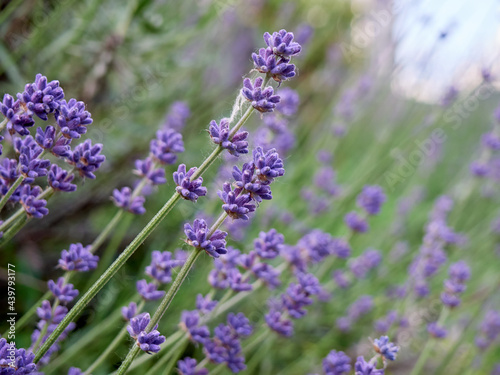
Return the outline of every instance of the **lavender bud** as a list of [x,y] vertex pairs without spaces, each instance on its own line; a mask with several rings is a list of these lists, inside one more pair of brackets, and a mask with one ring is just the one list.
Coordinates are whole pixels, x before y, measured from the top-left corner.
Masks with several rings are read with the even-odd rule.
[[241,154],[248,154],[248,141],[246,140],[248,136],[248,132],[244,131],[237,132],[230,140],[229,137],[230,132],[229,125],[229,119],[224,118],[220,120],[220,124],[218,125],[215,120],[211,120],[209,128],[209,133],[211,138],[214,143],[220,145],[222,148],[227,149],[230,154],[237,157]]
[[280,99],[279,95],[274,95],[274,89],[270,86],[265,87],[267,88],[262,89],[263,80],[261,77],[257,77],[252,85],[250,78],[245,78],[243,82],[242,94],[251,104],[255,109],[261,112],[272,112],[276,107],[277,103],[279,103]]
[[228,233],[218,230],[216,230],[209,239],[207,237],[209,230],[207,223],[202,219],[195,219],[192,227],[188,222],[184,226],[184,232],[187,237],[187,243],[196,248],[205,250],[209,255],[215,258],[218,258],[220,254],[227,254],[225,239]]
[[159,299],[163,297],[165,293],[165,291],[161,291],[157,290],[158,286],[154,283],[149,283],[144,279],[137,281],[136,285],[138,293],[140,294],[142,298],[148,301],[158,300]]
[[124,209],[134,214],[140,215],[144,214],[146,210],[143,206],[145,199],[144,197],[140,195],[132,198],[132,189],[128,187],[124,187],[120,190],[116,189],[113,190],[113,194],[112,198],[116,206]]
[[52,280],[48,280],[48,288],[56,298],[64,304],[70,302],[79,294],[78,290],[74,289],[73,284],[66,284],[64,278],[60,277],[56,283]]
[[199,177],[192,181],[191,182],[191,177],[198,168],[191,168],[186,174],[186,167],[184,164],[180,164],[177,171],[173,173],[173,179],[177,186],[176,190],[184,199],[196,202],[199,196],[205,196],[207,193],[207,189],[202,186],[203,178]]

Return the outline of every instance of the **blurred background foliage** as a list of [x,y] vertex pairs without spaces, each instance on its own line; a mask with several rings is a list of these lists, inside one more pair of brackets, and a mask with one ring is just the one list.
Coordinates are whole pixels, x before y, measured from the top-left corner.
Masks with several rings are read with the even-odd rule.
[[[1,252],[2,279],[6,277],[6,263],[16,263],[18,288],[17,311],[24,312],[46,291],[46,280],[60,275],[55,266],[61,250],[76,242],[91,243],[117,210],[110,200],[112,189],[134,183],[133,160],[147,156],[149,141],[163,122],[173,101],[186,101],[192,113],[183,132],[186,151],[178,160],[189,167],[198,165],[212,149],[206,130],[210,120],[228,116],[242,80],[252,67],[250,54],[263,45],[262,32],[286,29],[305,39],[303,53],[295,62],[299,73],[297,79],[283,85],[297,90],[302,104],[290,125],[296,136],[296,145],[285,158],[286,176],[273,186],[273,202],[264,202],[238,242],[232,238],[229,243],[247,252],[259,231],[274,228],[285,234],[286,243],[294,244],[309,228],[318,228],[337,236],[347,233],[341,218],[355,206],[355,198],[365,184],[381,184],[389,198],[380,215],[370,221],[370,233],[352,240],[354,257],[370,246],[381,250],[385,259],[380,269],[345,292],[336,292],[329,303],[317,303],[306,318],[296,322],[296,334],[292,340],[277,338],[248,353],[248,373],[291,374],[313,372],[330,349],[345,350],[353,357],[363,351],[355,343],[369,344],[367,337],[374,335],[371,323],[393,307],[385,296],[387,287],[405,282],[409,262],[421,244],[424,225],[435,198],[446,193],[460,198],[449,220],[452,226],[469,237],[468,245],[450,252],[450,260],[466,259],[470,263],[473,276],[460,313],[453,317],[462,329],[491,286],[498,284],[498,257],[488,225],[498,213],[498,186],[471,181],[468,170],[470,161],[477,155],[480,135],[491,127],[492,113],[499,100],[494,84],[486,84],[490,94],[478,101],[477,109],[467,111],[457,127],[446,116],[446,108],[405,97],[391,89],[391,74],[398,68],[386,49],[394,48],[390,25],[384,27],[366,48],[355,47],[351,31],[359,17],[349,1],[311,0],[287,1],[236,1],[70,0],[49,1],[15,0],[2,2],[0,17],[0,80],[2,93],[17,93],[39,73],[60,81],[67,95],[84,101],[94,120],[86,136],[103,144],[106,161],[95,180],[87,180],[74,194],[58,195],[49,202],[50,215],[43,220],[32,220]],[[71,348],[95,326],[129,301],[153,250],[171,250],[183,246],[181,226],[201,210],[215,217],[221,208],[213,193],[220,187],[212,182],[218,169],[214,167],[204,177],[213,199],[200,199],[198,204],[181,203],[97,297],[78,322],[80,329],[68,337],[50,375],[64,372],[70,365],[85,368],[95,359],[123,324],[120,320],[103,328],[102,340],[91,340],[83,352],[71,354]],[[168,337],[178,323],[181,310],[194,308],[195,295],[210,291],[206,278],[213,264],[207,255],[195,267],[159,328]],[[303,198],[303,189],[311,187],[320,165],[316,155],[321,149],[334,152],[333,163],[343,194],[335,199],[324,197],[322,212],[312,212],[310,201]],[[139,217],[130,216],[97,254],[101,256],[107,247],[123,249],[171,195],[173,183],[171,179],[146,201],[147,214]],[[363,294],[374,295],[377,309],[358,323],[348,335],[335,330],[335,319],[344,314],[347,305]],[[354,107],[347,134],[342,139],[333,135],[344,93],[362,86],[365,79],[370,87]],[[390,374],[404,374],[426,339],[425,331],[412,335],[412,346],[403,348],[399,361],[390,366]],[[260,291],[234,309],[248,314],[254,322],[262,318],[269,292]],[[409,156],[439,128],[447,139],[416,163]],[[462,335],[464,350],[460,365],[473,361],[473,328]],[[397,213],[401,199],[414,195],[421,197],[403,222]],[[98,375],[110,372],[129,349],[125,342]],[[390,251],[400,239],[408,242],[410,251],[397,259]],[[74,285],[83,291],[96,274],[75,276]],[[383,2],[366,2],[366,11],[389,8]],[[256,114],[245,127],[252,133],[262,121]],[[445,276],[444,271],[433,282],[436,299]],[[29,345],[29,328],[19,334],[19,345]],[[474,84],[462,92],[459,101],[474,96]],[[489,368],[500,352],[491,352],[482,369]],[[487,303],[499,307],[497,290]],[[175,170],[173,165],[167,169],[167,178]],[[200,350],[189,346],[187,352]]]

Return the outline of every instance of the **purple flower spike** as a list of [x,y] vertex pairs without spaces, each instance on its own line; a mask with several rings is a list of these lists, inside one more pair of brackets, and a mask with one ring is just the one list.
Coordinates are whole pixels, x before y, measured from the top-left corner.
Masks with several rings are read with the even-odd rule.
[[89,112],[85,110],[85,105],[82,101],[78,101],[75,99],[70,99],[69,102],[62,100],[60,101],[60,105],[55,114],[55,117],[62,134],[67,138],[80,138],[82,134],[85,134],[87,130],[87,125],[90,125],[93,121]]
[[8,131],[13,135],[16,131],[19,135],[24,136],[30,134],[28,128],[34,125],[34,121],[32,115],[26,112],[26,106],[23,104],[21,107],[21,103],[19,100],[15,100],[11,95],[5,94],[3,98],[3,102],[0,103],[0,112],[8,119],[7,126]]
[[34,83],[26,85],[23,93],[17,95],[18,99],[26,105],[27,110],[33,113],[46,122],[48,119],[47,114],[54,113],[60,106],[61,101],[64,97],[64,92],[59,86],[59,81],[52,81],[48,83],[46,77],[40,74],[37,74]]
[[[38,177],[45,176],[47,175],[47,168],[49,168],[51,164],[49,160],[38,159],[44,150],[34,142],[31,142],[33,137],[29,136],[25,140],[25,146],[18,139],[14,139],[15,146],[21,146],[16,148],[20,152],[19,159],[19,171],[25,178],[25,183],[30,184]],[[26,146],[27,141],[30,141],[30,145]]]
[[192,227],[188,222],[184,226],[184,232],[187,237],[187,243],[196,248],[205,250],[209,255],[215,258],[218,258],[220,254],[227,254],[226,243],[226,239],[227,233],[219,230],[216,230],[209,239],[207,237],[209,230],[207,223],[202,219],[195,219]]
[[427,325],[427,330],[433,337],[438,339],[442,339],[446,337],[448,333],[446,329],[443,327],[438,325],[436,321]]
[[281,57],[277,59],[273,53],[272,49],[268,48],[260,48],[258,54],[252,53],[252,58],[254,62],[255,69],[260,73],[269,74],[275,81],[280,83],[284,80],[287,80],[294,77],[296,75],[295,70],[295,65],[290,63],[288,58]]
[[293,323],[288,319],[284,318],[281,312],[276,310],[272,310],[267,314],[265,316],[265,320],[268,326],[274,331],[283,336],[287,337],[291,337],[293,334]]
[[207,314],[213,310],[214,309],[218,302],[213,300],[207,295],[207,297],[204,297],[200,294],[198,294],[196,300],[196,309],[202,314]]
[[251,198],[259,203],[263,200],[272,200],[272,195],[270,187],[268,185],[262,184],[255,175],[255,165],[252,163],[245,163],[241,170],[236,166],[233,167],[232,175],[235,181],[234,183],[238,190],[234,192],[238,195],[242,190],[245,190],[245,193],[249,193]]
[[102,150],[102,144],[96,144],[92,146],[92,143],[90,139],[87,139],[86,141],[76,146],[73,151],[68,158],[69,163],[73,165],[78,169],[81,176],[86,177],[91,179],[95,179],[96,177],[93,173],[98,169],[105,160],[105,156],[100,154]]
[[258,238],[254,240],[254,247],[257,254],[260,258],[267,259],[272,259],[276,258],[279,254],[281,248],[284,243],[284,236],[276,231],[275,229],[272,229],[268,232],[260,232]]
[[19,176],[19,172],[17,166],[18,165],[16,160],[14,159],[6,159],[8,158],[1,160],[0,169],[0,175],[2,179],[9,183],[14,182]]
[[71,184],[74,178],[74,175],[56,165],[57,164],[52,164],[50,171],[48,173],[48,182],[51,187],[55,190],[65,192],[74,192],[77,188],[76,184]]
[[250,194],[243,194],[237,195],[236,191],[233,191],[230,184],[226,182],[223,185],[223,190],[218,192],[218,195],[224,203],[222,207],[231,218],[235,219],[239,219],[248,220],[249,218],[248,214],[255,211],[256,208],[252,201]]
[[351,359],[344,352],[340,351],[339,352],[332,350],[323,361],[322,366],[323,364],[323,369],[326,375],[344,375],[348,374],[351,370]]
[[379,186],[375,185],[373,186],[365,186],[362,192],[358,195],[357,199],[357,203],[359,207],[363,208],[367,214],[371,215],[375,215],[379,213],[382,205],[385,201],[386,197],[381,187]]
[[[18,349],[12,348],[5,338],[0,338],[0,365],[2,369],[2,374],[14,375],[18,375],[37,374],[37,370],[36,365],[33,361],[36,355],[23,349]],[[11,368],[8,364],[13,362],[15,364],[15,368]],[[13,352],[12,360],[8,358],[11,353],[12,350]]]
[[200,316],[198,310],[192,311],[182,311],[181,318],[180,327],[189,334],[190,340],[196,343],[201,343],[205,345],[209,340],[210,332],[207,326],[199,326]]
[[159,333],[156,329],[148,333],[144,332],[139,333],[137,340],[137,344],[140,348],[140,349],[148,354],[154,353],[158,353],[160,349],[160,345],[165,341],[165,337]]
[[153,169],[154,165],[152,159],[149,157],[144,160],[136,160],[135,165],[136,166],[135,173],[142,177],[147,177],[149,181],[152,185],[161,185],[166,183],[165,172],[164,168],[159,168]]
[[229,125],[229,119],[224,118],[220,120],[220,124],[218,125],[215,120],[211,120],[209,127],[209,133],[212,140],[215,144],[219,144],[222,148],[227,149],[230,154],[237,157],[241,154],[248,154],[248,143],[247,139],[248,135],[248,132],[244,131],[237,132],[230,140],[229,137],[230,132]]
[[227,321],[228,325],[236,336],[240,338],[246,337],[252,335],[253,329],[248,319],[244,314],[240,312],[239,314],[229,313],[227,317]]
[[137,281],[136,285],[138,293],[142,296],[141,297],[148,301],[158,300],[159,299],[163,297],[165,293],[165,291],[161,291],[157,290],[158,286],[154,283],[149,283],[148,285],[147,280],[143,279],[138,281]]
[[161,252],[159,251],[152,251],[152,261],[150,265],[146,267],[145,273],[160,282],[158,283],[166,284],[172,281],[172,269],[176,267],[181,266],[183,262],[172,258],[172,253],[168,251]]
[[386,360],[394,361],[398,352],[400,348],[391,342],[389,340],[388,336],[382,336],[378,339],[374,340],[373,344],[375,351],[379,354]]
[[369,230],[369,226],[365,219],[355,212],[353,211],[345,215],[344,220],[344,221],[349,228],[354,231],[359,233],[363,233],[368,231]]
[[39,186],[34,186],[33,188],[29,185],[23,185],[20,191],[20,198],[19,200],[23,207],[29,217],[41,218],[48,214],[49,210],[45,207],[47,203],[45,199],[36,199],[41,194],[42,190]]
[[359,356],[355,364],[355,375],[384,375],[384,369],[377,369],[376,367],[376,363],[372,363],[372,361],[368,362],[366,362],[364,358],[361,356]]
[[209,371],[205,368],[200,368],[202,369],[197,370],[197,361],[194,359],[189,357],[185,357],[184,359],[177,362],[177,364],[179,375],[208,375]]
[[128,306],[122,307],[122,316],[123,316],[125,320],[129,321],[136,316],[137,312],[137,305],[135,302],[131,302]]
[[181,101],[175,101],[170,107],[169,113],[167,114],[164,127],[166,128],[170,128],[179,132],[183,129],[185,125],[187,120],[190,116],[190,111],[188,106],[185,102]]
[[130,325],[127,326],[127,330],[129,333],[133,338],[137,338],[141,332],[144,332],[150,322],[151,319],[149,313],[143,313],[131,319],[130,320]]
[[299,43],[293,41],[295,35],[291,32],[287,32],[284,28],[278,32],[274,32],[272,35],[266,32],[263,37],[266,43],[272,50],[274,54],[288,58],[298,55],[301,51],[301,47]]
[[48,280],[48,287],[52,294],[63,303],[65,304],[72,301],[79,293],[78,290],[74,289],[73,284],[66,284],[64,278],[60,277],[56,283],[52,280]]
[[181,153],[184,152],[184,146],[183,139],[181,134],[172,129],[167,129],[158,131],[156,135],[157,137],[150,142],[150,148],[151,154],[156,160],[162,164],[174,164],[177,159],[177,153]]
[[184,164],[180,164],[177,171],[173,173],[173,179],[177,186],[176,190],[184,199],[196,202],[199,196],[205,196],[207,193],[207,189],[202,186],[203,178],[199,177],[192,181],[191,182],[191,178],[197,169],[196,167],[191,168],[186,174],[186,167]]
[[61,253],[61,259],[59,259],[59,267],[66,271],[73,271],[86,272],[92,270],[96,268],[99,257],[90,253],[91,245],[85,247],[80,243],[76,244],[71,244],[68,250],[63,250]]
[[262,89],[263,80],[261,77],[257,77],[253,85],[249,78],[244,78],[243,85],[242,94],[247,100],[251,102],[252,106],[257,110],[261,112],[272,112],[276,107],[280,100],[280,98],[278,95],[274,95],[274,89],[270,86]]
[[124,187],[120,190],[116,189],[113,190],[113,194],[112,198],[116,206],[124,209],[132,213],[138,215],[143,215],[146,211],[143,205],[145,201],[145,197],[141,196],[132,197],[132,189],[128,187]]
[[270,289],[274,289],[279,286],[281,282],[279,278],[280,272],[267,263],[259,263],[252,267],[252,271],[258,279],[262,280]]
[[285,171],[283,163],[275,149],[271,149],[266,152],[265,153],[261,147],[256,147],[253,152],[253,161],[256,168],[256,174],[260,181],[265,184],[269,184],[274,181],[274,178],[280,177],[284,175]]

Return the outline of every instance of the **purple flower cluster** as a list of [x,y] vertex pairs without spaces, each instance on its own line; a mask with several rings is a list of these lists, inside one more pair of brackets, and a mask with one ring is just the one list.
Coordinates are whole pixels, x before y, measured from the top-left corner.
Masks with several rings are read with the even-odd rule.
[[252,107],[259,111],[263,113],[268,112],[273,112],[280,100],[280,96],[274,94],[274,89],[270,86],[263,88],[262,86],[264,82],[263,77],[257,77],[253,83],[249,78],[245,78],[243,82],[242,94],[245,99],[251,102]]
[[459,295],[464,292],[466,288],[465,283],[470,277],[470,270],[467,264],[463,261],[459,261],[451,265],[449,269],[449,279],[444,281],[444,291],[441,295],[441,299],[444,305],[450,308],[459,307],[460,301]]
[[241,313],[235,314],[229,313],[227,317],[227,324],[221,324],[214,329],[214,337],[204,342],[204,350],[208,358],[215,363],[225,363],[233,373],[237,373],[246,369],[245,362],[245,358],[243,355],[241,345],[241,339],[247,337],[252,333],[253,329],[248,319]]
[[184,226],[184,232],[187,238],[186,242],[190,245],[198,249],[203,249],[206,253],[215,258],[217,258],[222,254],[227,254],[226,243],[226,239],[227,233],[217,229],[215,229],[212,234],[205,220],[201,219],[195,219],[192,226],[188,222]]
[[66,271],[73,271],[86,272],[92,270],[96,268],[99,257],[91,254],[91,245],[84,247],[80,242],[75,244],[70,244],[69,250],[63,250],[61,253],[61,257],[58,262],[59,263],[59,267]]
[[337,352],[336,350],[332,350],[326,357],[323,361],[322,365],[325,375],[347,375],[351,370],[351,358],[341,351]]
[[300,53],[301,47],[299,43],[293,41],[294,37],[293,33],[287,31],[283,29],[278,32],[274,32],[272,35],[266,32],[264,35],[264,40],[267,45],[267,48],[261,48],[258,54],[253,53],[252,56],[256,70],[260,72],[268,75],[278,82],[289,79],[295,76],[295,65],[290,63],[291,57],[296,56]]
[[336,320],[336,325],[339,330],[344,331],[349,331],[354,323],[359,320],[362,316],[367,314],[372,311],[374,305],[373,298],[368,295],[364,295],[360,297],[350,305],[347,311],[347,316],[341,317]]
[[389,336],[381,336],[380,338],[373,341],[373,345],[375,350],[384,360],[388,360],[393,361],[395,360],[400,348],[391,342],[389,340]]
[[191,179],[197,168],[192,168],[186,173],[186,167],[184,164],[180,164],[177,171],[173,173],[173,182],[177,185],[176,190],[184,199],[196,202],[198,197],[207,195],[207,189],[202,186],[203,178],[199,177],[191,181]]
[[116,206],[120,207],[132,213],[137,215],[141,215],[145,213],[145,209],[143,205],[146,199],[142,196],[134,196],[133,191],[128,187],[124,187],[120,190],[118,189],[114,189],[112,198]]
[[370,271],[375,268],[378,267],[382,260],[382,256],[380,251],[373,249],[368,249],[362,254],[356,258],[351,259],[349,262],[349,268],[353,275],[357,278],[361,279],[365,278]]
[[165,337],[160,335],[156,325],[150,332],[146,331],[151,319],[149,313],[144,313],[130,319],[130,325],[127,326],[127,330],[132,338],[134,338],[138,347],[143,351],[149,354],[153,353],[157,353],[161,349],[160,345],[165,341]]
[[197,362],[194,358],[186,357],[182,360],[177,361],[177,370],[179,374],[180,375],[208,375],[209,371],[205,368],[197,369]]
[[265,315],[266,322],[269,328],[281,335],[288,337],[293,334],[293,324],[288,317],[299,319],[303,317],[307,314],[305,307],[313,303],[311,296],[318,295],[322,292],[321,286],[317,278],[313,274],[300,273],[296,273],[297,282],[292,282],[287,289],[281,296],[280,301],[272,305],[269,313]]
[[53,280],[49,280],[48,285],[49,290],[51,291],[55,298],[59,300],[61,303],[65,304],[70,302],[79,294],[78,290],[74,289],[73,284],[66,283],[66,280],[62,277],[60,277],[56,284]]
[[442,339],[446,337],[448,333],[446,329],[438,324],[437,322],[432,322],[427,325],[427,330],[431,336],[437,339]]
[[211,120],[209,127],[209,133],[211,138],[214,143],[219,145],[224,149],[228,150],[230,154],[237,157],[241,154],[248,154],[248,141],[246,140],[248,136],[248,132],[244,131],[236,132],[230,139],[230,120],[226,118],[220,119],[220,124],[217,124],[215,120]]
[[255,211],[256,207],[255,203],[260,203],[263,199],[267,200],[272,199],[271,191],[269,185],[273,182],[275,178],[283,176],[285,172],[282,161],[279,157],[278,153],[273,148],[265,153],[261,147],[257,147],[253,152],[253,162],[244,164],[241,171],[236,166],[233,171],[236,187],[234,191],[228,182],[223,184],[223,190],[218,192],[219,196],[224,203],[222,207],[231,218],[238,219],[248,220],[248,214]]
[[[14,346],[12,348],[5,338],[0,338],[0,366],[2,374],[20,374],[37,374],[37,368],[35,363],[33,363],[35,355],[31,352],[24,349],[18,349]],[[14,362],[14,367],[9,366]]]
[[479,331],[475,339],[475,342],[479,349],[484,350],[491,346],[500,335],[500,311],[496,310],[488,310],[485,314],[484,318],[479,327]]

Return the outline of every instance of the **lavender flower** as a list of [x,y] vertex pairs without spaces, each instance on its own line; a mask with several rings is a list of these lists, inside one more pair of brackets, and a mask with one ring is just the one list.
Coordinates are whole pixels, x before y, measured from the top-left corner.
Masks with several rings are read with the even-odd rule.
[[102,150],[102,144],[96,144],[92,146],[91,140],[87,139],[86,141],[76,146],[73,151],[68,158],[68,162],[73,165],[78,169],[81,176],[86,177],[93,179],[96,177],[93,172],[100,168],[101,164],[105,161],[105,156],[100,154]]
[[460,298],[457,296],[465,291],[465,281],[469,280],[470,274],[470,270],[467,264],[463,261],[460,261],[449,266],[449,279],[444,281],[445,291],[441,295],[442,303],[451,308],[456,307],[460,304]]
[[398,352],[400,348],[391,342],[389,340],[388,336],[382,336],[378,339],[374,340],[373,344],[375,351],[379,354],[386,360],[394,361]]
[[261,112],[272,112],[276,107],[277,103],[279,103],[280,99],[279,95],[274,95],[274,89],[270,86],[265,87],[267,88],[262,89],[263,80],[261,77],[257,77],[252,85],[251,79],[245,78],[243,84],[242,94],[251,104],[255,109]]
[[267,259],[272,259],[276,258],[279,254],[281,248],[284,243],[284,236],[276,231],[276,229],[272,229],[266,233],[267,232],[260,232],[258,238],[254,240],[254,247],[257,254],[260,258]]
[[74,289],[73,284],[69,284],[65,283],[65,279],[61,276],[56,283],[52,280],[48,280],[48,288],[56,298],[60,301],[65,304],[72,301],[79,293],[78,290]]
[[441,339],[446,337],[448,333],[446,329],[438,324],[437,322],[432,322],[427,325],[427,330],[434,338]]
[[198,311],[202,314],[207,314],[213,310],[217,304],[218,302],[211,299],[208,295],[204,297],[200,294],[198,294],[196,300],[196,307]]
[[336,270],[332,273],[332,277],[335,282],[340,289],[345,289],[349,287],[351,283],[349,279],[347,278],[345,273],[341,270]]
[[3,181],[4,181],[8,184],[9,184],[15,181],[19,176],[19,172],[17,166],[18,165],[16,160],[14,159],[6,159],[8,158],[1,160],[0,169],[0,175]]
[[500,137],[494,133],[493,132],[489,132],[482,135],[482,144],[486,147],[490,149],[495,151],[500,150]]
[[[2,374],[22,375],[33,374],[37,373],[36,365],[33,361],[35,356],[32,352],[28,352],[24,349],[17,349],[9,344],[5,338],[0,338],[0,368],[2,368]],[[14,363],[14,367],[10,367],[10,363]]]
[[83,373],[83,371],[81,369],[73,367],[72,367],[68,370],[68,374],[66,375],[82,375]]
[[223,191],[218,191],[218,195],[224,203],[222,207],[231,218],[235,219],[239,219],[248,220],[249,218],[248,214],[255,211],[255,205],[251,202],[252,200],[250,194],[243,194],[237,195],[237,193],[231,189],[231,185],[227,182],[223,184]]
[[340,351],[339,352],[332,350],[322,362],[325,375],[344,375],[348,374],[351,370],[351,360],[344,352]]
[[352,303],[348,310],[348,314],[352,321],[356,321],[363,315],[367,314],[372,310],[374,305],[372,297],[368,295],[364,295],[359,297],[356,301]]
[[170,110],[166,117],[164,128],[170,128],[178,132],[180,132],[184,127],[188,118],[190,117],[190,111],[188,106],[185,102],[181,101],[176,101],[170,106]]
[[344,220],[344,221],[349,228],[354,231],[359,233],[363,233],[368,231],[369,230],[369,226],[366,220],[358,214],[356,212],[352,211],[345,215]]
[[384,375],[384,369],[377,369],[376,367],[376,363],[372,363],[372,361],[368,362],[366,362],[364,358],[361,356],[359,356],[355,364],[355,375]]
[[53,311],[53,308],[48,300],[44,300],[41,305],[41,306],[37,308],[37,314],[40,319],[46,322],[57,324],[60,323],[67,313],[68,309],[63,306],[57,306]]
[[152,260],[151,264],[147,266],[145,271],[147,275],[148,275],[156,280],[160,283],[165,284],[171,282],[172,278],[172,269],[176,267],[181,266],[183,262],[172,258],[172,253],[168,251],[161,252],[159,251],[152,251]]
[[137,315],[137,304],[134,302],[132,302],[127,306],[122,307],[121,311],[123,316],[125,320],[129,321],[134,317]]
[[139,336],[140,333],[145,331],[150,322],[151,319],[149,313],[143,313],[131,319],[130,320],[130,325],[127,326],[127,330],[131,336],[135,339]]
[[276,108],[280,112],[284,115],[289,117],[295,114],[299,106],[300,100],[298,93],[294,90],[288,87],[279,90],[280,101]]
[[52,164],[49,173],[48,171],[47,179],[50,186],[55,190],[65,192],[72,192],[76,190],[77,186],[71,183],[74,179],[74,175],[56,165],[57,164]]
[[497,338],[500,334],[500,311],[492,310],[488,310],[485,315],[480,325],[478,335],[475,340],[476,344],[480,349],[484,350],[488,348]]
[[371,215],[375,215],[379,213],[382,205],[385,201],[386,197],[381,187],[379,186],[375,185],[373,186],[365,186],[362,192],[358,195],[357,199],[357,203],[359,207],[363,208],[367,214]]
[[147,332],[145,331],[150,322],[150,316],[148,313],[144,313],[134,318],[130,319],[130,325],[126,326],[129,333],[137,342],[137,344],[140,348],[142,350],[149,354],[153,353],[157,353],[160,349],[160,345],[165,341],[165,337],[163,336],[157,331],[155,326],[151,332]]
[[64,99],[60,101],[59,106],[55,114],[56,121],[63,135],[67,138],[80,138],[82,134],[85,134],[87,130],[87,125],[90,125],[93,121],[89,112],[85,110],[85,104],[82,102],[75,99],[70,99],[68,103]]
[[289,63],[290,59],[285,57],[280,57],[277,59],[271,48],[260,48],[258,54],[252,53],[252,57],[254,64],[256,70],[261,73],[268,74],[276,81],[280,83],[284,80],[287,80],[292,78],[296,75],[295,70],[295,65]]
[[30,135],[28,128],[34,125],[35,123],[31,114],[25,112],[26,105],[22,102],[22,106],[20,100],[15,100],[11,95],[5,94],[3,98],[3,102],[0,103],[0,111],[5,117],[8,121],[7,124],[7,128],[11,135],[17,132],[20,136]]
[[143,160],[136,160],[135,165],[136,166],[135,173],[141,177],[146,177],[152,185],[160,185],[166,183],[165,172],[164,168],[154,168],[154,164],[153,159],[149,157]]
[[39,146],[46,150],[50,150],[51,153],[58,157],[66,157],[70,156],[70,152],[71,150],[70,146],[71,140],[61,136],[56,141],[56,131],[54,127],[49,125],[44,130],[40,127],[37,128],[36,131],[35,139]]
[[279,280],[280,272],[278,271],[270,265],[266,263],[259,263],[252,267],[252,271],[256,277],[261,280],[267,285],[268,285],[271,290],[277,287],[281,284],[281,281]]
[[69,250],[63,250],[61,253],[61,258],[58,262],[61,268],[66,271],[73,271],[86,272],[96,268],[99,257],[95,255],[93,255],[90,251],[92,247],[89,245],[85,247],[80,243],[70,244]]
[[47,121],[48,119],[47,114],[54,113],[60,106],[61,101],[64,97],[64,93],[61,87],[59,87],[59,81],[52,81],[48,83],[46,77],[40,74],[37,74],[34,83],[26,85],[23,93],[17,95],[18,99],[25,104],[27,110],[36,115],[42,120]]
[[277,55],[289,58],[295,56],[299,54],[301,50],[300,44],[293,41],[295,35],[291,32],[287,32],[284,28],[278,32],[274,32],[272,35],[267,32],[264,35],[264,40],[268,46],[272,49],[273,53]]
[[151,140],[150,144],[150,148],[151,154],[159,163],[164,164],[174,164],[177,159],[177,153],[181,153],[184,152],[184,145],[181,134],[172,129],[167,129],[163,130],[159,130],[156,135],[155,139]]
[[190,339],[194,342],[205,344],[209,341],[210,332],[207,326],[199,326],[199,321],[200,319],[199,312],[195,310],[196,311],[183,311],[181,315],[181,320],[180,327],[189,334]]
[[173,173],[173,179],[177,186],[176,190],[184,199],[189,200],[196,202],[199,196],[205,196],[207,193],[207,189],[202,186],[203,178],[199,177],[192,181],[191,180],[192,176],[198,168],[191,168],[186,174],[186,167],[184,164],[180,164],[177,171]]
[[274,331],[283,336],[287,337],[291,337],[293,334],[293,323],[288,319],[284,318],[282,312],[274,310],[272,310],[267,314],[265,316],[265,320],[267,325]]
[[242,312],[235,314],[230,312],[227,317],[227,321],[228,325],[231,329],[233,334],[239,338],[250,336],[252,333],[253,329],[248,319]]
[[208,375],[208,370],[204,368],[198,370],[196,369],[197,365],[197,361],[195,359],[188,357],[186,357],[182,360],[178,360],[177,364],[179,375]]
[[45,207],[47,203],[45,199],[36,199],[41,194],[42,190],[39,186],[35,186],[31,187],[30,185],[23,185],[20,191],[20,196],[19,200],[24,209],[29,217],[41,218],[49,213],[48,209]]
[[187,237],[187,243],[196,248],[205,250],[206,253],[215,258],[218,258],[220,254],[227,254],[225,239],[228,233],[218,230],[216,230],[208,239],[209,230],[206,222],[202,219],[195,219],[192,227],[188,222],[184,226],[184,232]]
[[157,290],[158,286],[154,283],[149,283],[144,279],[137,281],[136,285],[138,293],[142,296],[141,297],[148,301],[151,301],[159,299],[163,297],[165,293],[165,291],[161,291]]
[[259,203],[263,200],[272,200],[272,195],[271,190],[269,186],[262,183],[255,175],[255,165],[252,163],[245,163],[241,170],[236,166],[233,167],[232,175],[235,181],[234,183],[236,186],[235,194],[238,195],[243,191],[250,194],[251,199],[252,199]]
[[260,181],[265,184],[269,184],[274,181],[274,178],[280,177],[284,175],[285,171],[283,167],[283,163],[275,149],[271,149],[266,152],[265,153],[261,147],[256,147],[253,152],[253,162],[256,168],[255,172]]
[[229,123],[229,119],[224,118],[220,120],[220,124],[218,125],[215,120],[211,120],[209,128],[209,133],[211,138],[214,143],[220,145],[222,148],[227,149],[230,154],[237,157],[241,154],[248,154],[248,141],[246,140],[248,136],[248,132],[244,131],[237,132],[230,140],[229,138],[230,132]]
[[132,189],[128,187],[124,187],[120,190],[114,188],[112,198],[116,206],[124,209],[134,214],[139,215],[144,214],[146,210],[143,206],[145,199],[143,196],[139,195],[134,197],[133,194]]

